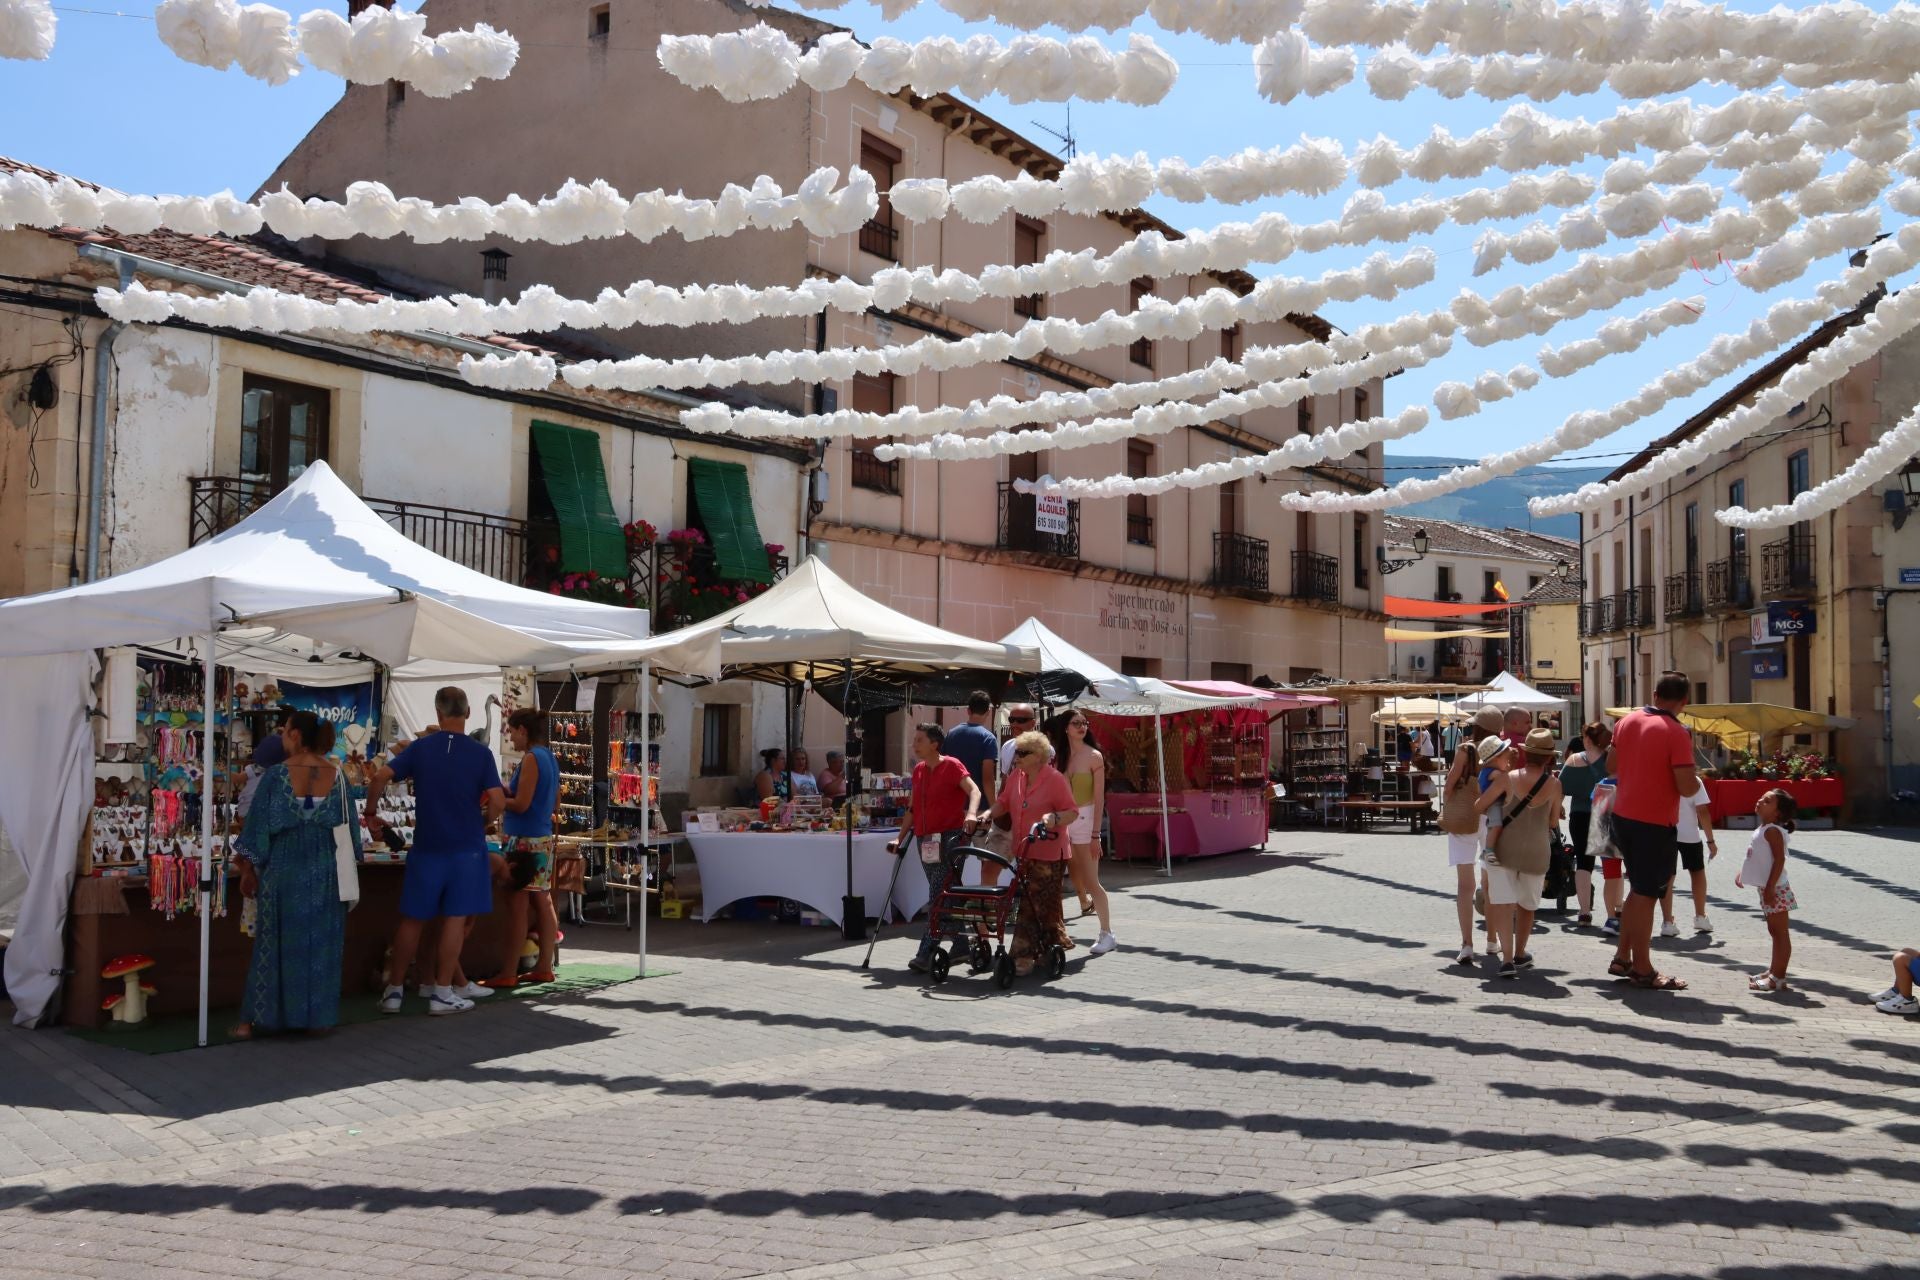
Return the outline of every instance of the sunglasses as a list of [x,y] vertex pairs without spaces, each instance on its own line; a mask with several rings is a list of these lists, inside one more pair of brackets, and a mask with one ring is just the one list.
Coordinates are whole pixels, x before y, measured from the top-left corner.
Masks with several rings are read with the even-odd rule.
[[1029,757],[1037,754],[1033,749],[1017,749],[1015,753],[1015,757]]
[[1033,717],[1027,716],[1015,716],[1009,718],[1009,723],[1014,725],[1027,724],[1031,724],[1034,722]]
[[1089,726],[1088,722],[1081,720],[1069,721],[1068,727],[1072,728],[1087,729]]

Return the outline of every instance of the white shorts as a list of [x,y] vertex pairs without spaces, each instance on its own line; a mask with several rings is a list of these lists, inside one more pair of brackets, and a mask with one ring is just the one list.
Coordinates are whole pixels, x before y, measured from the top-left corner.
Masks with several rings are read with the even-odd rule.
[[1093,823],[1093,806],[1089,804],[1078,807],[1078,816],[1068,827],[1068,837],[1070,845],[1084,845],[1092,843],[1096,834]]
[[1538,909],[1544,885],[1545,873],[1535,874],[1520,873],[1504,867],[1487,867],[1488,901],[1494,905],[1513,905],[1530,912]]
[[1452,866],[1472,865],[1476,862],[1480,848],[1480,839],[1478,835],[1461,835],[1448,833],[1447,838],[1448,864]]

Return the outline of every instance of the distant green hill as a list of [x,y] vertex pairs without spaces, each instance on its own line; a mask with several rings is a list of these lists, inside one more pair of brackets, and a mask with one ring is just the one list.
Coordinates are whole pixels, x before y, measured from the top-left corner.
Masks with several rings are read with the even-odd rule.
[[[1577,515],[1542,518],[1529,517],[1525,504],[1532,497],[1565,492],[1604,478],[1611,469],[1602,467],[1554,467],[1536,466],[1452,495],[1398,509],[1396,514],[1450,519],[1495,528],[1512,526],[1568,538],[1580,536]],[[1387,455],[1384,463],[1385,481],[1390,484],[1409,478],[1431,478],[1454,466],[1466,465],[1476,460],[1418,455]]]

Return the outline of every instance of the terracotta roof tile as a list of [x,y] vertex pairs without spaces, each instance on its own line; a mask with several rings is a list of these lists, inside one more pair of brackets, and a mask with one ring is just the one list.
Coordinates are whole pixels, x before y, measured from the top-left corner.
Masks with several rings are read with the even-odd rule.
[[1451,520],[1391,515],[1385,517],[1385,539],[1389,546],[1410,547],[1416,531],[1424,529],[1428,536],[1430,549],[1454,554],[1534,560],[1549,564],[1577,556],[1578,544],[1573,540],[1512,528],[1494,529]]

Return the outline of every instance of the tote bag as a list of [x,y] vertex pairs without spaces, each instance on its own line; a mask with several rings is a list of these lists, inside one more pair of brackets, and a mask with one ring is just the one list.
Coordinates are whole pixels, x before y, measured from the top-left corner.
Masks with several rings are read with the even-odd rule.
[[350,799],[345,790],[344,771],[337,767],[335,785],[346,821],[332,828],[339,899],[352,907],[361,898],[354,844],[349,824],[353,821]]
[[1443,832],[1455,835],[1475,835],[1479,828],[1479,817],[1474,810],[1474,789],[1475,773],[1470,769],[1462,773],[1459,784],[1448,789],[1444,796],[1438,825]]

